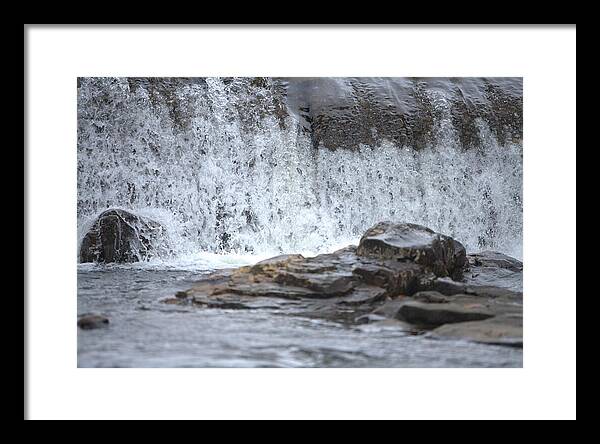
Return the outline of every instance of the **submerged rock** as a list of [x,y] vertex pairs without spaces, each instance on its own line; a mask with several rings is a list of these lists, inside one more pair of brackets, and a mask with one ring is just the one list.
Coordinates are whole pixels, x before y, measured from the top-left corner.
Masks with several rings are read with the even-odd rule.
[[444,325],[432,331],[431,336],[436,338],[453,339],[463,339],[475,342],[497,345],[503,345],[519,347],[523,347],[523,320],[522,315],[516,314],[496,317],[482,321],[451,324]]
[[[506,288],[474,284],[460,279],[468,264],[464,247],[452,238],[418,225],[382,222],[369,229],[362,238],[358,247],[350,246],[334,252],[306,258],[301,255],[286,255],[274,257],[251,266],[216,271],[204,277],[190,289],[162,302],[170,304],[186,305],[207,308],[234,309],[274,309],[283,314],[323,319],[354,325],[392,320],[408,326],[407,330],[425,332],[446,325],[467,324],[511,316],[522,316],[522,294]],[[440,332],[440,336],[474,338],[481,343],[485,333],[477,329],[478,325],[469,328],[462,337],[459,329]],[[512,335],[510,344],[518,342]],[[517,334],[517,330],[511,330],[511,335]]]
[[105,316],[94,314],[84,315],[78,319],[77,324],[79,328],[87,330],[101,328],[109,326],[109,319]]
[[426,326],[437,326],[463,322],[484,320],[494,316],[492,312],[488,310],[480,304],[466,305],[454,303],[426,303],[415,301],[410,301],[401,305],[396,315],[398,319],[412,324]]
[[100,214],[82,241],[80,249],[80,262],[97,262],[108,263],[115,262],[119,263],[140,261],[151,256],[156,242],[164,233],[163,227],[157,222],[120,209],[110,209]]

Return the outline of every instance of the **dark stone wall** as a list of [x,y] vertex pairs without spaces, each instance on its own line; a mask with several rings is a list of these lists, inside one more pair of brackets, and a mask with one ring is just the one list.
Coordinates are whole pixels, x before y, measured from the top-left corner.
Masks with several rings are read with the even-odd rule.
[[435,123],[449,115],[462,147],[469,150],[481,145],[480,135],[475,120],[479,118],[487,123],[493,134],[501,144],[521,141],[523,128],[522,118],[522,78],[284,78],[277,80],[285,85],[289,110],[302,118],[315,146],[323,146],[330,149],[356,149],[361,144],[373,146],[387,139],[398,145],[421,149],[429,143],[435,143],[433,131]]

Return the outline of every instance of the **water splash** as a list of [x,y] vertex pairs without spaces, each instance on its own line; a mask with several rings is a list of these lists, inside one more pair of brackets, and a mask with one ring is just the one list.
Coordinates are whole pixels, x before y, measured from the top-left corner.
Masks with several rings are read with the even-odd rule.
[[498,142],[483,120],[476,121],[481,141],[480,149],[464,150],[459,143],[444,90],[427,93],[437,111],[431,143],[419,150],[386,142],[351,150],[315,148],[303,123],[296,115],[282,113],[271,79],[208,79],[184,83],[175,88],[162,88],[160,83],[139,86],[126,78],[81,79],[78,91],[78,223],[80,240],[96,215],[110,206],[128,209],[161,222],[169,233],[172,255],[161,260],[192,257],[200,252],[267,255],[295,252],[310,254],[332,250],[338,246],[356,242],[365,229],[378,221],[389,220],[419,223],[461,240],[470,251],[492,249],[522,258],[522,144]]

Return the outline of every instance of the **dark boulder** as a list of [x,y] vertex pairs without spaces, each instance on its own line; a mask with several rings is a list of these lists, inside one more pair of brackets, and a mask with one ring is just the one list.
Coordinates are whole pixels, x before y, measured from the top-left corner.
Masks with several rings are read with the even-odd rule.
[[94,314],[90,314],[88,315],[84,315],[79,318],[77,323],[78,327],[85,330],[101,328],[109,326],[109,319],[105,316]]
[[163,227],[157,222],[120,209],[111,209],[100,214],[82,240],[79,258],[81,262],[95,262],[108,263],[115,262],[120,263],[141,261],[152,256],[156,244],[164,233]]
[[426,227],[410,223],[396,224],[389,222],[380,222],[368,230],[361,239],[357,251],[358,256],[372,257],[389,260],[406,261],[422,265],[439,277],[444,277],[448,276],[454,279],[460,279],[467,262],[465,248],[461,243],[448,236],[437,233]]

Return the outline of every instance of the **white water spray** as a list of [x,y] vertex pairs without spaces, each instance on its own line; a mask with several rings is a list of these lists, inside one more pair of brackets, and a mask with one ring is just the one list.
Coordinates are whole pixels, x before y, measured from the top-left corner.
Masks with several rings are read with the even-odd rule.
[[468,151],[460,147],[442,90],[429,93],[439,112],[434,126],[436,142],[420,150],[384,142],[376,146],[362,146],[357,150],[315,148],[295,115],[275,116],[275,102],[264,85],[255,85],[248,79],[206,79],[205,83],[190,83],[176,89],[173,97],[157,96],[151,89],[135,87],[126,79],[100,79],[82,79],[78,97],[78,223],[80,240],[90,222],[103,210],[113,207],[128,209],[159,221],[168,230],[172,256],[163,260],[187,257],[201,252],[267,255],[298,252],[307,254],[330,251],[339,246],[357,242],[364,231],[376,222],[387,220],[418,223],[457,238],[471,251],[491,249],[522,258],[522,145],[510,143],[499,144],[484,121],[477,122],[482,148]]

